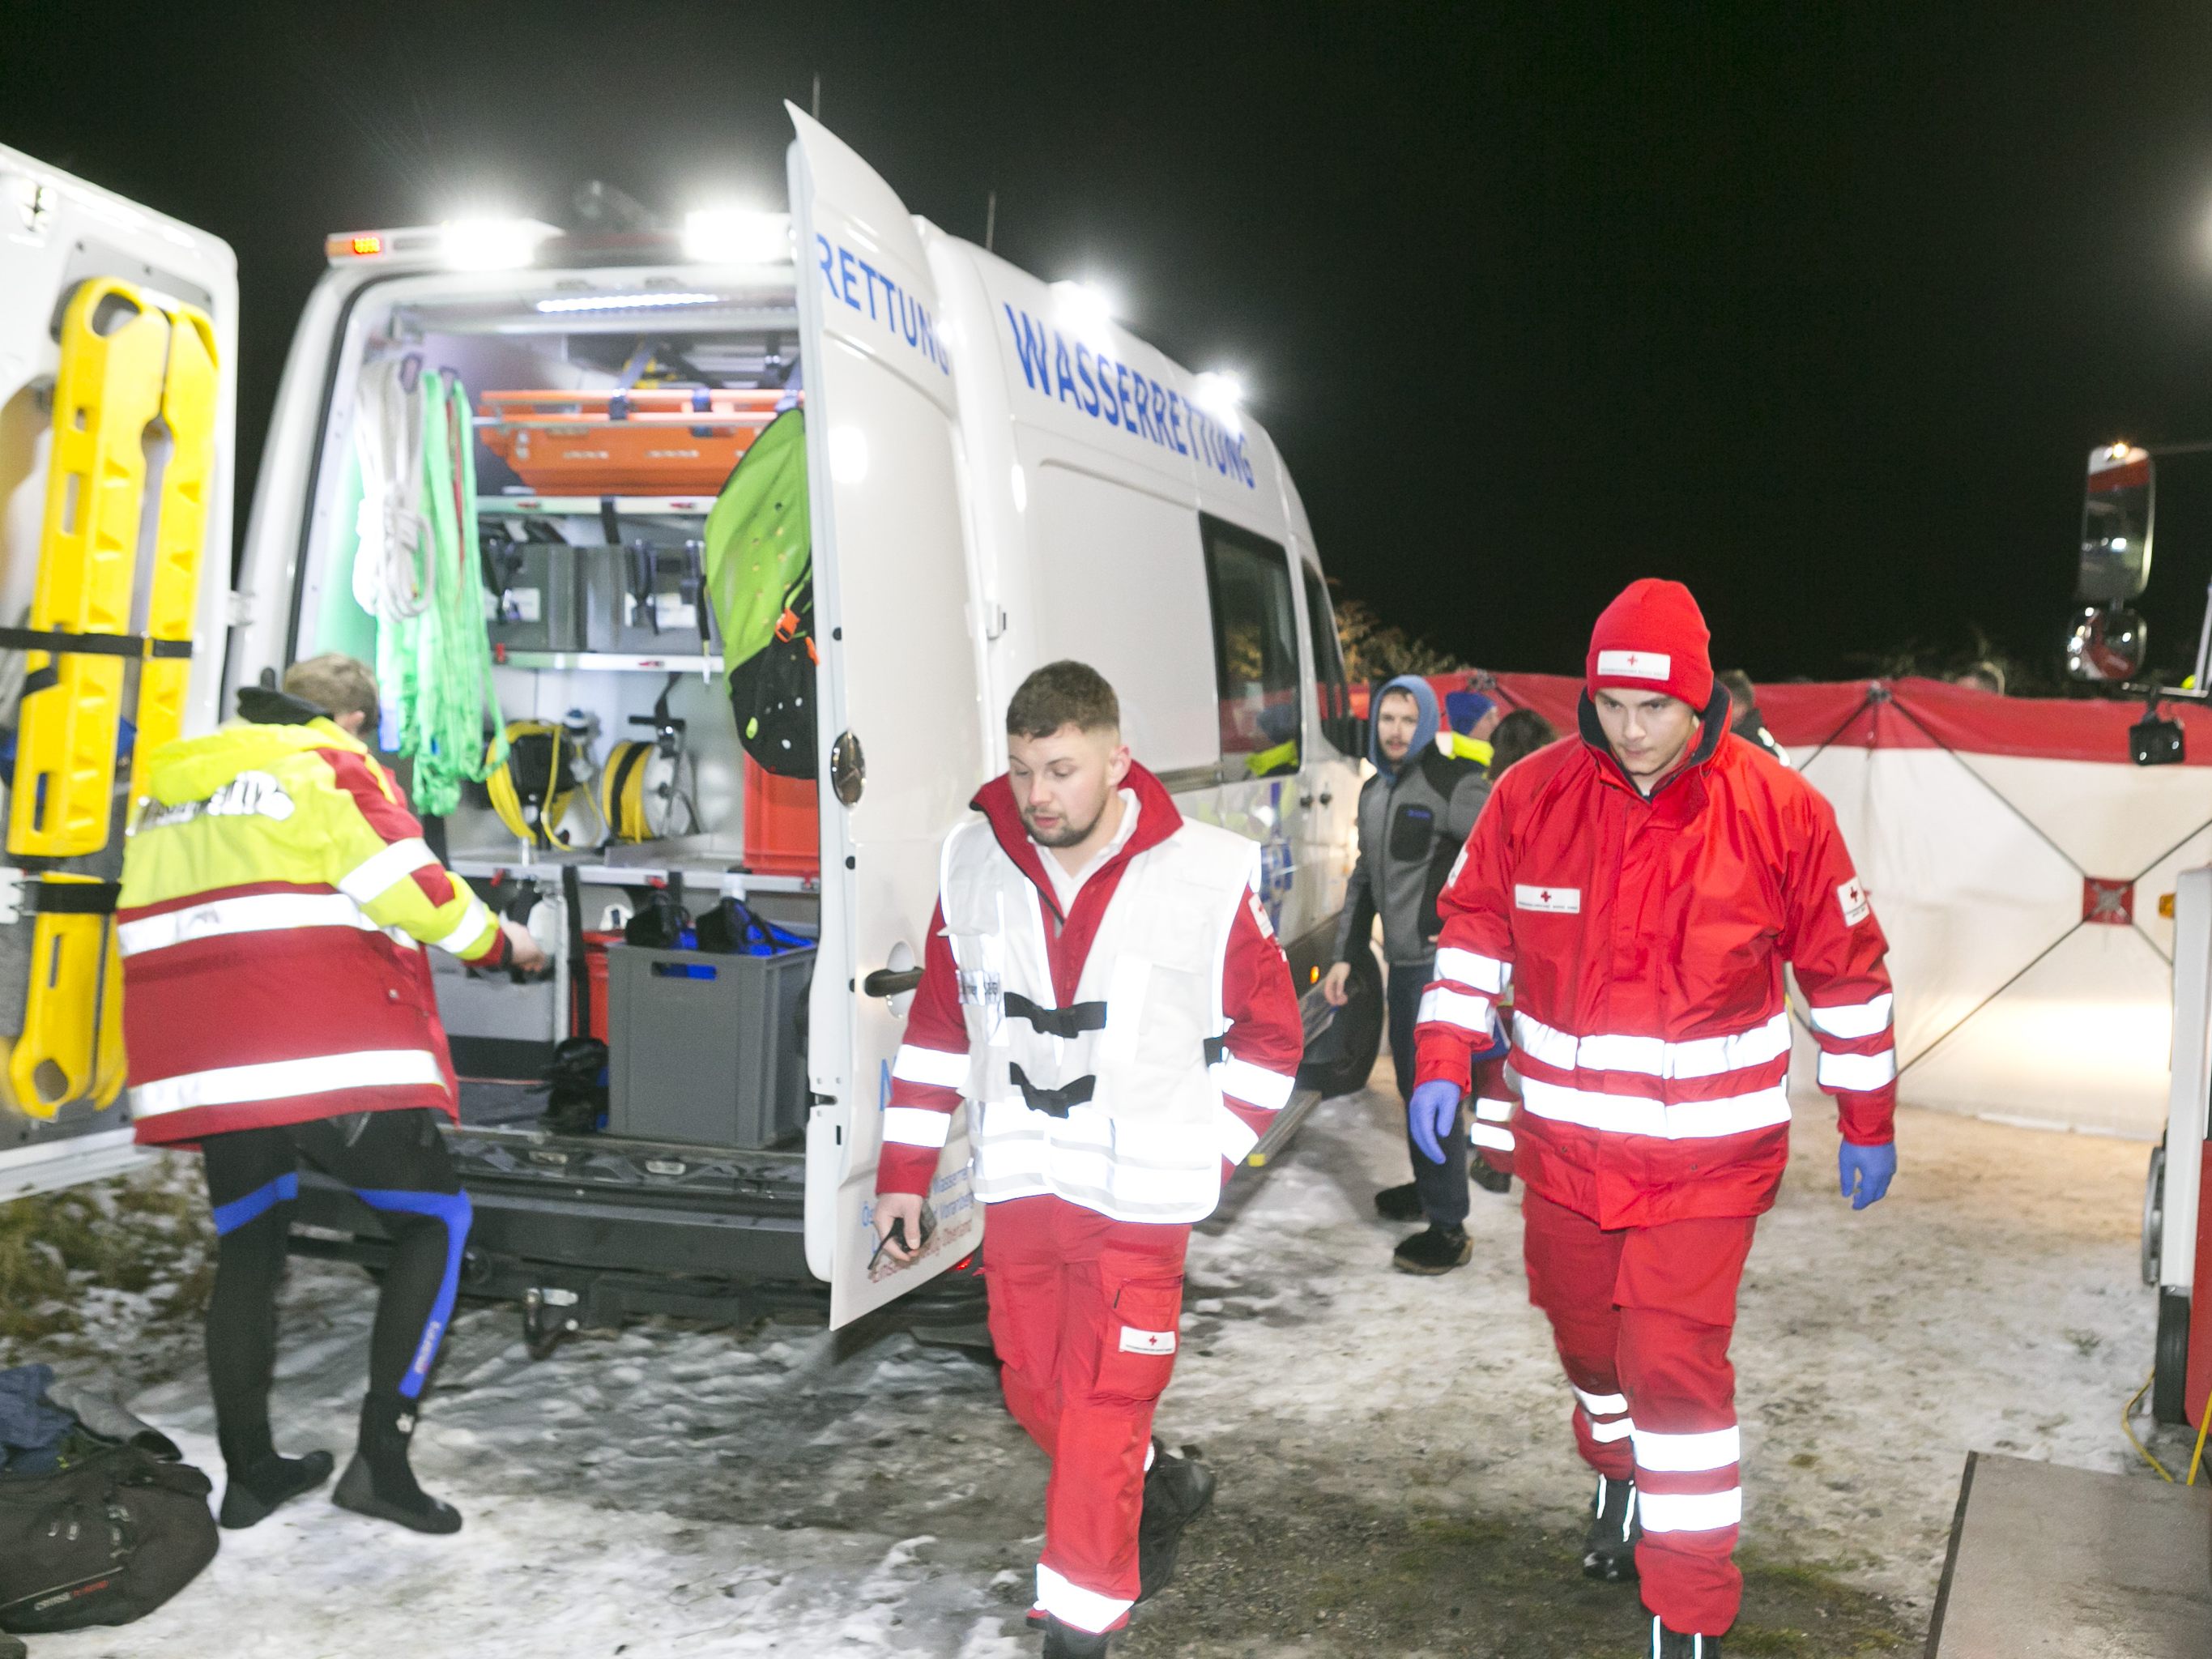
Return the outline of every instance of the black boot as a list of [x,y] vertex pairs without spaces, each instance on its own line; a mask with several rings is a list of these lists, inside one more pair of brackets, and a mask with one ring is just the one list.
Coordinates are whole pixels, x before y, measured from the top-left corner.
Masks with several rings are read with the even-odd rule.
[[1495,1170],[1478,1154],[1470,1158],[1469,1164],[1470,1176],[1474,1184],[1491,1193],[1503,1194],[1510,1193],[1513,1177],[1510,1173]]
[[1638,1578],[1634,1548],[1642,1534],[1636,1486],[1632,1480],[1618,1480],[1599,1475],[1592,1520],[1585,1541],[1582,1571],[1586,1577],[1612,1583],[1629,1583]]
[[333,1493],[333,1501],[341,1507],[428,1534],[452,1534],[460,1529],[463,1519],[455,1509],[423,1492],[416,1481],[409,1460],[409,1444],[416,1421],[415,1403],[398,1395],[373,1394],[364,1399],[358,1448]]
[[1042,1650],[1043,1659],[1105,1659],[1109,1650],[1109,1634],[1084,1632],[1066,1625],[1056,1618],[1048,1618],[1046,1624]]
[[1417,1185],[1409,1182],[1377,1191],[1374,1202],[1377,1213],[1383,1218],[1395,1221],[1413,1221],[1422,1218],[1423,1212]]
[[1142,1601],[1155,1595],[1172,1579],[1182,1532],[1212,1502],[1218,1478],[1195,1460],[1172,1456],[1155,1437],[1153,1464],[1146,1474],[1139,1539],[1139,1589],[1137,1600]]
[[1403,1241],[1393,1253],[1392,1265],[1401,1272],[1426,1276],[1441,1275],[1465,1264],[1471,1257],[1473,1244],[1462,1227],[1433,1223],[1428,1229]]
[[295,1459],[274,1454],[243,1468],[228,1464],[227,1484],[218,1515],[219,1525],[224,1528],[239,1529],[252,1527],[288,1500],[320,1486],[329,1477],[335,1464],[331,1452],[317,1449]]
[[1650,1659],[1721,1659],[1722,1644],[1719,1637],[1678,1632],[1664,1626],[1660,1618],[1655,1615],[1652,1620]]

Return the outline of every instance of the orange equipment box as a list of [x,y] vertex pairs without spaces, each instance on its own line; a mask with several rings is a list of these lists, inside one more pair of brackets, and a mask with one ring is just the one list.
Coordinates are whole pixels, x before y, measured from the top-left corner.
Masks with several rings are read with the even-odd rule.
[[769,774],[748,757],[744,768],[744,862],[749,870],[758,873],[818,877],[820,866],[820,834],[817,781]]
[[716,492],[787,394],[774,389],[755,391],[673,388],[620,392],[553,391],[493,391],[482,393],[477,428],[487,447],[507,463],[530,488],[551,495],[678,495]]

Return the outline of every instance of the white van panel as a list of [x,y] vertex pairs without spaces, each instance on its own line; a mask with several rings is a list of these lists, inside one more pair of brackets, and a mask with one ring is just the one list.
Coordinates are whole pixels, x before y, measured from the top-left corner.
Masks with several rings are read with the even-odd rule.
[[[810,1267],[830,1280],[834,1326],[890,1301],[973,1249],[981,1240],[983,1212],[973,1196],[964,1121],[957,1122],[930,1196],[939,1220],[937,1248],[917,1266],[872,1281],[872,1211],[883,1109],[902,1025],[883,998],[851,994],[870,971],[923,958],[940,845],[991,770],[962,483],[966,466],[949,350],[937,331],[944,313],[919,229],[886,185],[842,142],[794,108],[790,197],[799,241],[802,360],[808,365],[806,427],[817,632],[823,653],[819,679],[824,866],[850,873],[823,883],[821,945],[811,1003],[810,1071],[818,1104],[809,1121],[806,1242]],[[830,788],[833,748],[848,733],[866,757],[865,786],[849,807]]]

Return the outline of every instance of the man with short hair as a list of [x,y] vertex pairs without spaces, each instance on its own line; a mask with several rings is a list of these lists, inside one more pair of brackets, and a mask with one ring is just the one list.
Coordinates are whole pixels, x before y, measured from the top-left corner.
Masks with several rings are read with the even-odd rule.
[[884,1121],[874,1224],[893,1262],[910,1261],[921,1242],[922,1205],[957,1109],[972,1101],[975,1192],[988,1207],[985,1285],[1007,1406],[1053,1462],[1032,1622],[1042,1625],[1047,1659],[1096,1659],[1138,1601],[1168,1582],[1182,1529],[1210,1501],[1215,1478],[1194,1462],[1168,1455],[1150,1428],[1177,1349],[1184,1261],[1191,1225],[1213,1212],[1222,1184],[1291,1095],[1304,1034],[1287,967],[1258,895],[1259,848],[1230,831],[1183,818],[1162,785],[1123,746],[1113,688],[1090,666],[1066,660],[1041,667],[1018,688],[1006,713],[1010,768],[970,802],[983,817],[954,830],[943,852],[941,890]]
[[[1414,1023],[1422,992],[1431,977],[1438,926],[1437,902],[1452,860],[1474,827],[1491,790],[1486,767],[1475,760],[1439,751],[1437,694],[1424,678],[1406,674],[1385,683],[1371,699],[1368,756],[1375,771],[1363,786],[1356,810],[1358,849],[1337,933],[1334,963],[1322,981],[1324,998],[1338,1007],[1348,1001],[1352,952],[1368,951],[1374,920],[1380,914],[1387,972],[1385,995],[1388,1039],[1401,1098],[1410,1097],[1414,1081]],[[1463,1226],[1470,1206],[1468,1134],[1455,1125],[1442,1143],[1440,1164],[1408,1153],[1413,1180],[1378,1192],[1376,1208],[1387,1220],[1427,1220],[1425,1231],[1405,1237],[1394,1249],[1391,1263],[1397,1270],[1421,1275],[1442,1275],[1468,1262],[1474,1249]],[[1478,1162],[1474,1176],[1492,1190],[1505,1190],[1510,1179]]]
[[1510,1062],[1522,1096],[1514,1127],[1531,1300],[1547,1313],[1574,1397],[1573,1434],[1599,1482],[1583,1569],[1591,1577],[1642,1580],[1654,1659],[1714,1659],[1739,1607],[1740,1445],[1729,1350],[1740,1278],[1758,1216],[1772,1205],[1789,1155],[1790,1027],[1783,969],[1793,968],[1820,1052],[1818,1080],[1839,1103],[1841,1189],[1858,1210],[1882,1198],[1897,1167],[1892,1127],[1895,1066],[1885,941],[1826,802],[1796,773],[1771,764],[1728,730],[1729,699],[1714,683],[1702,615],[1680,584],[1648,580],[1632,584],[1596,621],[1587,660],[1579,744],[1554,744],[1504,772],[1445,891],[1436,975],[1420,1009],[1419,1074],[1408,1119],[1428,1153],[1459,1116],[1470,1066],[1510,982],[1513,1003]]
[[141,1144],[201,1147],[219,1246],[206,1326],[208,1369],[228,1481],[218,1518],[226,1528],[246,1528],[329,1477],[328,1451],[285,1458],[275,1450],[268,1413],[280,1281],[303,1160],[346,1184],[377,1214],[393,1246],[381,1280],[357,1450],[333,1495],[340,1505],[427,1533],[457,1531],[461,1516],[416,1484],[408,1451],[420,1397],[453,1310],[471,1214],[438,1123],[457,1116],[457,1091],[422,945],[432,943],[478,968],[538,968],[544,959],[526,929],[501,921],[432,854],[398,787],[361,738],[377,720],[378,688],[364,664],[331,653],[294,665],[281,690],[240,690],[239,720],[158,750],[125,852],[117,915],[135,1134]]

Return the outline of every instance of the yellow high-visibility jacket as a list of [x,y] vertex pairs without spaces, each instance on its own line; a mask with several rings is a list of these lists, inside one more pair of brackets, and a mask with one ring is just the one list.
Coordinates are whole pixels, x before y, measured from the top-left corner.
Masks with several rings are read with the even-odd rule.
[[505,934],[481,900],[434,857],[398,787],[363,744],[325,718],[297,725],[238,721],[160,749],[126,848],[117,918],[125,979],[125,1030],[137,1139],[163,1144],[370,1109],[430,1107],[457,1115],[457,1090],[422,946],[434,944],[474,964],[499,966],[507,957]]

